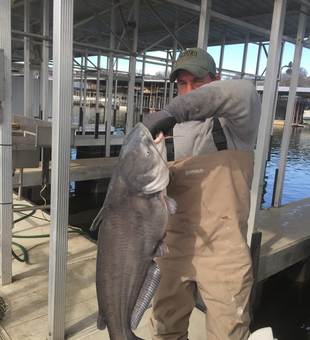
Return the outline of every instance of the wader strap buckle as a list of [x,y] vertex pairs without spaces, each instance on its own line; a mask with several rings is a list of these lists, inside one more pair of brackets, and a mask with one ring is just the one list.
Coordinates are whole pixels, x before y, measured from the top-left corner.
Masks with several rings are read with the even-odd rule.
[[227,150],[227,141],[222,127],[220,122],[218,118],[214,118],[213,120],[214,120],[212,132],[214,142],[218,150],[219,151],[223,150]]

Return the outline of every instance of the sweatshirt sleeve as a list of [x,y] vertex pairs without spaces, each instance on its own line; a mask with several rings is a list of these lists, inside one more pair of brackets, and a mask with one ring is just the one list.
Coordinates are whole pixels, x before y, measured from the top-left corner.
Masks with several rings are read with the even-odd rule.
[[246,80],[225,80],[221,81],[214,81],[208,84],[202,86],[185,94],[175,97],[172,101],[165,109],[175,117],[178,124],[186,121],[203,120],[213,117],[224,118],[226,123],[227,127],[233,135],[239,136],[240,140],[245,139],[244,142],[248,142],[249,137],[254,135],[256,137],[259,122],[261,106],[260,98],[255,88],[252,83]]

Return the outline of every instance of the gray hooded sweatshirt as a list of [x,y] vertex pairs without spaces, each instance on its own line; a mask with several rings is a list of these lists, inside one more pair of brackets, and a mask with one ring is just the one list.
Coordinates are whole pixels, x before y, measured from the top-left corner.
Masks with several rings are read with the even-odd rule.
[[246,151],[253,150],[255,144],[259,122],[261,109],[261,100],[255,88],[251,82],[244,80],[227,80],[223,81],[214,81],[182,95],[177,96],[165,109],[178,121],[174,128],[174,140],[175,160],[196,155],[217,151],[213,138],[212,132],[213,124],[213,117],[218,117],[226,137],[228,150],[241,150]]

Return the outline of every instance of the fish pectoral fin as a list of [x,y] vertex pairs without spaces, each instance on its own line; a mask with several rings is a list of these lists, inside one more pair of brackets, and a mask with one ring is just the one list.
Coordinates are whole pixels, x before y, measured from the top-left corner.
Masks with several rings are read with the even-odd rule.
[[100,210],[98,214],[94,220],[93,221],[91,226],[89,230],[91,231],[95,231],[104,220],[105,218],[105,207],[103,206]]
[[150,302],[154,295],[162,275],[161,271],[157,264],[153,260],[148,270],[147,274],[141,289],[137,300],[131,316],[131,320],[130,324],[132,330],[136,330],[141,319],[144,313],[149,306]]
[[164,199],[166,203],[166,208],[170,215],[175,214],[175,213],[177,209],[177,204],[174,199],[170,198],[171,197],[164,196]]
[[169,252],[168,246],[165,244],[163,240],[159,240],[159,241],[156,246],[155,248],[154,257],[162,257],[168,254]]

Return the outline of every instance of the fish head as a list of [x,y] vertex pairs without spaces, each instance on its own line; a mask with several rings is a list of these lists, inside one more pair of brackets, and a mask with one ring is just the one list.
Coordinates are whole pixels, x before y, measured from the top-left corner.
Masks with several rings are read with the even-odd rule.
[[151,134],[145,125],[141,123],[137,123],[135,126],[125,138],[120,153],[118,163],[118,175],[125,184],[135,190],[144,194],[152,194],[164,190],[167,186],[169,182],[169,170],[166,161],[166,150],[164,137],[162,131],[154,141]]

